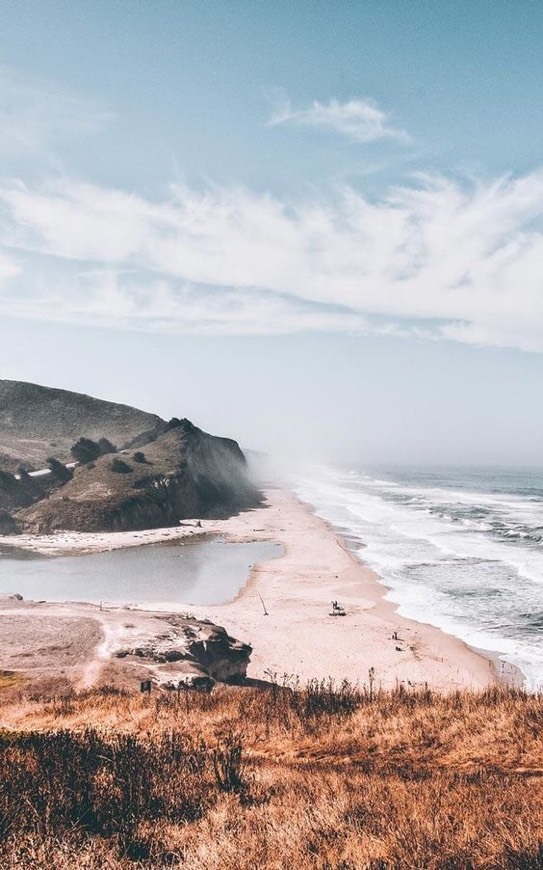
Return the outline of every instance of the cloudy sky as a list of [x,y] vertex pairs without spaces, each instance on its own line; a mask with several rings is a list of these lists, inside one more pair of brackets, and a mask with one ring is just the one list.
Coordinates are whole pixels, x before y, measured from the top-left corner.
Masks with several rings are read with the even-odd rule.
[[361,462],[542,463],[543,229],[543,5],[529,0],[479,0],[425,3],[414,0],[260,2],[256,0],[188,0],[3,2],[0,16],[0,376],[37,381],[132,403],[168,416],[185,414],[209,430],[234,435],[248,446],[299,450]]

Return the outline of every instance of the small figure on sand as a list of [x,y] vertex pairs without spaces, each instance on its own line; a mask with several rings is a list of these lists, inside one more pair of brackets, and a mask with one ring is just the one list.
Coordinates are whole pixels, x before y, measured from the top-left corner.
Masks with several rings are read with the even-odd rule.
[[344,608],[339,604],[337,600],[331,602],[332,606],[332,611],[329,615],[336,616],[345,616],[346,612]]

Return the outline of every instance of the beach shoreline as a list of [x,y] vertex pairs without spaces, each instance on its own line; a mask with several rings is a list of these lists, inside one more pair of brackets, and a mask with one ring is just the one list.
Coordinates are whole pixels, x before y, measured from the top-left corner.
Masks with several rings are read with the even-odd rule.
[[[188,521],[176,528],[114,533],[60,533],[44,536],[20,536],[0,539],[4,550],[12,546],[42,555],[72,555],[207,536],[214,533],[231,542],[273,541],[283,545],[283,556],[254,565],[246,583],[229,603],[213,605],[182,605],[150,600],[141,602],[129,613],[190,610],[198,619],[207,618],[225,627],[230,634],[254,646],[247,677],[268,681],[271,675],[294,680],[329,679],[364,684],[370,679],[383,688],[427,686],[442,692],[462,688],[480,689],[503,682],[496,666],[497,655],[473,650],[462,641],[431,625],[399,616],[395,604],[385,599],[387,589],[379,577],[353,553],[341,535],[289,490],[271,487],[265,491],[265,505],[223,520]],[[345,609],[345,616],[332,616],[332,601],[338,601]],[[60,605],[68,612],[77,604]]]
[[[412,617],[406,617],[407,620],[418,624],[427,625],[436,629],[447,636],[457,640],[478,656],[489,662],[493,670],[498,683],[512,687],[523,688],[526,678],[519,667],[501,658],[502,652],[480,648],[467,643],[441,628],[430,623],[425,623]],[[339,542],[358,564],[361,564],[373,573],[379,587],[382,600],[391,605],[395,613],[399,612],[400,605],[392,599],[386,597],[390,588],[382,577],[365,563],[363,559],[359,558],[355,551],[363,550],[367,546],[354,538],[350,539],[339,531],[326,519],[320,518],[336,536]],[[298,499],[302,505],[312,508],[308,504]]]

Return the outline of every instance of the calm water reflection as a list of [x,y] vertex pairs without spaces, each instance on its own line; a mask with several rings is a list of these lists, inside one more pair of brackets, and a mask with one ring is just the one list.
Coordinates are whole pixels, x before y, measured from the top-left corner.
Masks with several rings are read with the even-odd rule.
[[104,553],[54,558],[14,558],[0,554],[0,593],[19,593],[27,600],[111,602],[135,603],[142,601],[157,601],[192,604],[220,604],[232,599],[247,580],[251,568],[255,563],[278,557],[283,553],[279,544],[261,542],[237,544],[212,539],[198,542],[178,542],[159,545],[149,545]]

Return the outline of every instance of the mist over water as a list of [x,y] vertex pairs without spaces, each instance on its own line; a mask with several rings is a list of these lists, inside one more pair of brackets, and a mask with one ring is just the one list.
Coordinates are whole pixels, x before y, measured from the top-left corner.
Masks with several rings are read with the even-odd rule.
[[313,505],[317,513],[360,545],[356,553],[380,575],[389,590],[386,597],[399,605],[401,615],[431,623],[479,648],[496,651],[524,672],[527,688],[543,687],[543,469],[453,468],[444,469],[384,468],[340,470],[321,466],[302,472],[295,481],[294,490],[305,501]]

